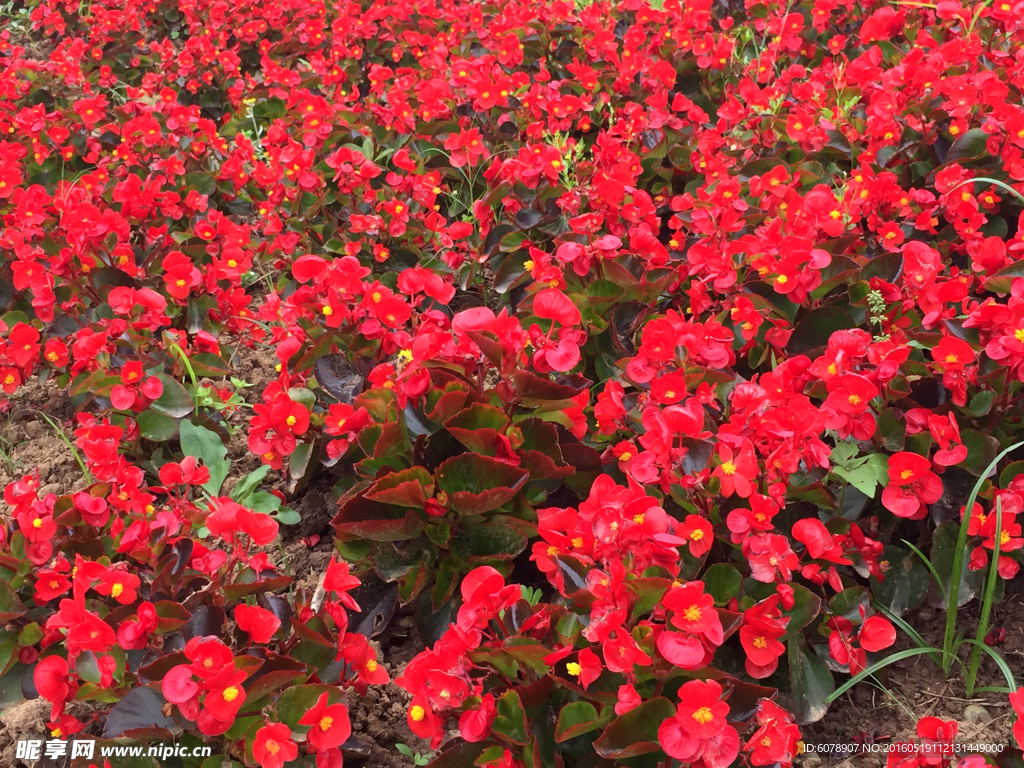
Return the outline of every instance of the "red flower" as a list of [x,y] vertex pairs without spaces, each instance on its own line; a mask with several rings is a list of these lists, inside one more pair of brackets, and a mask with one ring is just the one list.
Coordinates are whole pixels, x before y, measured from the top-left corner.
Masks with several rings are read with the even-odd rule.
[[889,457],[889,483],[882,493],[883,506],[897,516],[913,519],[923,519],[927,513],[926,505],[937,502],[942,494],[942,480],[930,469],[931,465],[928,459],[910,452],[898,452]]
[[128,605],[135,602],[137,595],[136,589],[141,585],[139,577],[126,571],[110,570],[101,575],[101,583],[96,586],[96,591],[103,595],[113,596],[121,605]]
[[725,721],[729,711],[729,705],[721,700],[723,689],[715,680],[702,681],[693,680],[684,684],[679,691],[680,703],[676,714],[663,722],[659,729],[659,743],[668,755],[685,763],[694,763],[701,759],[708,768],[728,768],[739,754],[739,732]]
[[253,756],[262,768],[282,768],[285,763],[294,760],[298,754],[298,746],[291,738],[291,729],[283,723],[272,723],[260,728],[256,733],[252,746]]
[[196,697],[199,692],[199,687],[193,678],[193,670],[187,665],[177,665],[165,674],[161,682],[161,690],[165,699],[169,702],[180,705]]
[[439,745],[444,735],[444,731],[440,721],[433,712],[424,695],[413,696],[407,715],[407,725],[413,733],[421,738],[430,740],[433,748]]
[[744,498],[749,497],[754,489],[752,482],[758,475],[758,467],[752,445],[749,440],[743,439],[740,444],[739,450],[735,452],[727,443],[720,443],[718,449],[722,463],[712,472],[713,476],[719,478],[721,485],[721,494],[727,497],[736,494]]
[[170,296],[181,301],[187,298],[192,288],[200,284],[202,280],[202,274],[185,254],[179,251],[173,251],[163,258],[162,266],[164,271],[163,278],[167,292]]
[[861,647],[870,652],[876,652],[892,646],[896,640],[896,634],[895,629],[889,620],[881,616],[874,615],[865,619],[860,629],[859,640]]
[[489,736],[492,725],[496,716],[495,700],[493,694],[487,694],[483,698],[479,707],[465,712],[459,718],[459,730],[462,738],[469,742],[475,743],[483,740]]
[[931,355],[942,371],[960,371],[966,366],[973,364],[975,360],[975,351],[967,342],[952,336],[945,336],[931,351]]
[[548,288],[541,291],[534,297],[533,310],[537,317],[552,320],[564,326],[574,326],[579,324],[581,319],[580,313],[570,298],[556,288]]
[[582,688],[586,691],[590,684],[596,680],[601,674],[604,668],[599,657],[590,648],[585,648],[579,653],[577,662],[569,662],[566,666],[568,674],[577,678]]
[[67,644],[69,654],[76,655],[82,651],[92,651],[96,653],[104,653],[116,644],[116,636],[114,630],[104,621],[94,614],[85,611],[83,618],[68,629]]
[[700,558],[710,550],[714,542],[713,528],[710,521],[698,515],[688,515],[683,523],[676,531],[677,535],[687,541],[690,554],[694,557]]
[[216,638],[194,637],[185,645],[185,655],[190,659],[193,672],[204,680],[208,680],[221,674],[223,670],[233,668],[233,657],[230,650],[223,642]]
[[234,615],[237,626],[243,631],[249,634],[252,642],[259,644],[268,643],[280,627],[281,623],[280,619],[273,613],[260,607],[241,604],[235,608]]
[[72,688],[68,681],[69,666],[67,660],[60,656],[52,655],[42,659],[37,663],[33,673],[33,682],[40,696],[53,704],[51,719],[56,719],[63,710],[63,704],[72,695]]
[[347,740],[351,734],[351,726],[347,709],[342,703],[328,704],[328,692],[323,692],[314,706],[299,720],[299,724],[313,726],[307,734],[307,739],[312,746],[318,750],[328,750],[339,746]]
[[778,609],[779,596],[775,595],[747,610],[744,614],[744,623],[739,632],[741,644],[746,652],[746,670],[755,680],[770,676],[777,669],[779,657],[785,652],[785,646],[779,639],[784,635],[788,617],[783,617]]
[[1009,702],[1016,715],[1016,719],[1013,728],[1013,735],[1018,747],[1024,748],[1024,687],[1020,687],[1016,692],[1008,694]]
[[799,749],[800,731],[794,722],[791,714],[770,700],[764,699],[759,702],[756,715],[756,722],[759,727],[744,746],[744,751],[750,751],[750,763],[755,766],[763,766],[776,764],[789,765]]
[[243,669],[218,679],[219,687],[207,693],[203,702],[205,708],[214,719],[231,723],[246,699],[246,693],[241,684],[247,676],[247,672]]
[[696,634],[706,634],[716,638],[722,634],[720,618],[714,606],[714,598],[704,592],[704,584],[700,582],[690,582],[681,586],[670,589],[662,599],[662,605],[672,613],[671,623],[676,627],[686,632]]

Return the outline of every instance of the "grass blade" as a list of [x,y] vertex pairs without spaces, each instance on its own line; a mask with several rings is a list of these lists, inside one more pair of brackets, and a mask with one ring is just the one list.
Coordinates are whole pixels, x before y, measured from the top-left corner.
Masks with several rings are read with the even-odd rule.
[[946,606],[946,620],[943,644],[943,670],[947,675],[952,664],[954,634],[956,629],[956,618],[959,605],[960,582],[962,574],[963,561],[967,543],[967,533],[973,507],[982,486],[1001,460],[1012,451],[1022,446],[1024,442],[1018,442],[1000,452],[981,475],[972,490],[967,502],[957,541]]
[[855,685],[891,664],[901,660],[924,654],[935,652],[940,649],[930,648],[913,648],[891,654],[884,659],[870,666],[840,686],[826,699],[826,703],[830,704]]
[[996,584],[999,577],[998,566],[1002,533],[1002,511],[1001,496],[996,501],[996,521],[993,539],[993,548],[988,577],[983,598],[976,639],[981,645],[976,645],[972,650],[969,669],[966,679],[966,689],[967,697],[972,698],[981,656],[980,647],[984,647],[984,640],[988,632],[989,622]]

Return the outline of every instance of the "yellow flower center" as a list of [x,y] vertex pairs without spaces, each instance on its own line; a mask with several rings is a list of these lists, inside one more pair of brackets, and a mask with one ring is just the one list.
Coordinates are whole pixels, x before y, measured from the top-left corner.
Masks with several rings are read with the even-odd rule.
[[228,702],[232,702],[239,696],[239,691],[236,687],[232,686],[224,690],[223,695],[224,700]]
[[40,518],[36,518],[32,523],[33,527],[38,529],[42,527],[42,521]]
[[906,480],[913,476],[913,471],[908,469],[902,471],[900,475],[901,480]]
[[330,729],[333,723],[333,718],[330,716],[323,716],[319,722],[319,727],[322,731],[326,731]]
[[123,585],[119,582],[116,582],[111,589],[111,594],[114,598],[119,597],[123,593],[124,589]]
[[698,723],[702,725],[710,723],[715,718],[709,707],[703,706],[691,714],[692,718]]
[[723,473],[730,476],[735,474],[737,470],[736,465],[731,461],[727,461],[721,465]]
[[414,705],[410,711],[410,718],[415,722],[419,722],[423,720],[425,716],[425,712],[424,708],[418,705]]
[[767,648],[767,643],[765,638],[762,636],[754,638],[753,643],[754,647],[761,649]]
[[700,607],[696,605],[692,605],[683,611],[683,616],[686,621],[693,622],[699,621],[702,615],[702,611]]
[[861,398],[855,394],[851,394],[848,398],[848,402],[852,405],[859,405],[861,402]]
[[705,534],[703,529],[698,528],[693,530],[690,534],[690,539],[694,541],[698,541],[702,540]]
[[1014,335],[1017,341],[1024,343],[1024,328],[1020,328],[1015,331]]
[[578,663],[574,662],[567,663],[567,672],[571,675],[578,677],[582,671],[581,667]]
[[296,418],[293,416],[288,416],[286,420],[286,424],[289,426],[294,426],[296,422]]
[[777,280],[777,284],[784,285],[788,283],[789,279],[786,275],[780,275]]
[[280,750],[280,745],[276,741],[272,740],[268,740],[265,744],[265,749],[268,753],[272,755],[276,755]]
[[633,522],[639,525],[642,525],[645,519],[644,514],[638,514],[633,517]]

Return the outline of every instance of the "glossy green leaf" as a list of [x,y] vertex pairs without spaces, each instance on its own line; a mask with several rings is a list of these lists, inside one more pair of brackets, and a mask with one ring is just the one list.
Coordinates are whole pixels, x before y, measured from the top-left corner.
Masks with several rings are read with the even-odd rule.
[[791,689],[794,706],[793,713],[797,723],[803,725],[819,721],[828,711],[828,698],[835,688],[834,680],[827,666],[817,655],[808,651],[802,637],[798,635],[788,640],[788,655],[790,671]]
[[663,721],[676,714],[676,706],[669,698],[657,697],[643,703],[612,721],[593,745],[595,752],[603,758],[617,760],[625,759],[652,752],[661,750],[658,740],[658,731]]
[[137,418],[141,436],[145,439],[157,442],[162,442],[170,440],[178,433],[179,423],[175,418],[151,409],[149,409],[139,414]]
[[151,403],[150,408],[167,416],[178,419],[185,417],[193,411],[194,404],[191,396],[184,386],[175,379],[165,374],[158,374],[157,376],[163,384],[163,391],[160,397]]

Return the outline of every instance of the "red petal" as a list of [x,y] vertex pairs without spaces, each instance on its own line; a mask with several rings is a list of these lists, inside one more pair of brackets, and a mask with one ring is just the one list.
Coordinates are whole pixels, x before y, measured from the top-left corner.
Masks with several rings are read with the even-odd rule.
[[896,639],[895,627],[886,619],[880,616],[872,616],[864,621],[859,637],[861,647],[870,652],[880,651],[893,645]]

